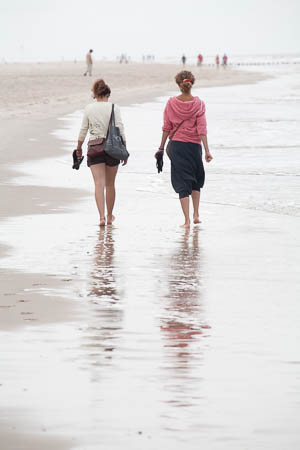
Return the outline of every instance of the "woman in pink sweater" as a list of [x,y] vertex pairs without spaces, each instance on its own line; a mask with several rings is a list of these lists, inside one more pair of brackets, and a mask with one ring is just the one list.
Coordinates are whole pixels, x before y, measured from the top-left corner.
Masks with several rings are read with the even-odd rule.
[[175,192],[179,194],[181,205],[185,219],[184,228],[190,228],[189,205],[189,196],[192,196],[193,208],[193,221],[195,224],[200,223],[199,214],[200,190],[204,186],[205,174],[202,159],[202,150],[201,143],[203,143],[205,151],[205,158],[208,163],[213,159],[208,147],[206,123],[204,102],[197,97],[193,97],[191,93],[191,89],[196,79],[190,71],[182,71],[176,75],[175,80],[181,92],[179,96],[170,98],[168,101],[164,111],[164,122],[161,143],[157,154],[164,151],[165,144],[169,135],[171,141],[169,154],[171,161],[171,181]]

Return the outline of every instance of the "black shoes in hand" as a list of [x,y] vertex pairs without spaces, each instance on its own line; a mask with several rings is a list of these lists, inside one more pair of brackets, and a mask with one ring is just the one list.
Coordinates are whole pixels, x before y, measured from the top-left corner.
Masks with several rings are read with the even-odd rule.
[[74,150],[73,153],[73,164],[72,168],[78,170],[84,158],[82,155],[82,157],[78,157],[77,154],[77,150]]
[[165,152],[161,151],[158,151],[155,156],[156,156],[156,165],[158,172],[158,173],[162,172],[163,168],[163,153]]

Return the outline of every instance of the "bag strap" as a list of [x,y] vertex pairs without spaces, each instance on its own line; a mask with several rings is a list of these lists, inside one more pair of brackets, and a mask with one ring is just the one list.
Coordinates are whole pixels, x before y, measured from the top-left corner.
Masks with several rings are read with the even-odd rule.
[[169,140],[172,140],[174,136],[177,132],[185,120],[185,118],[176,128],[172,135],[173,136],[169,136]]
[[112,108],[111,119],[112,124],[115,128],[115,117],[114,106],[116,105],[112,104]]
[[109,132],[109,130],[112,123],[115,127],[115,121],[114,108],[114,104],[112,104],[112,108],[110,118],[108,127],[106,137],[105,139],[107,139]]

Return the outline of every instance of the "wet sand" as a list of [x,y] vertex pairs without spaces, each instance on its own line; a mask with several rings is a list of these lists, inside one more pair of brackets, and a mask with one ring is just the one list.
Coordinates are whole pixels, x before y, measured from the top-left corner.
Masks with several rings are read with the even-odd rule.
[[[69,151],[80,114],[70,115],[60,122],[62,142],[52,135],[49,139],[55,144],[56,157],[14,167],[24,173],[9,181],[20,192],[20,186],[30,186],[35,196],[46,187],[58,202],[36,207],[32,204],[3,219],[1,224],[7,246],[3,248],[1,272],[10,274],[5,292],[12,295],[1,297],[1,305],[8,306],[0,320],[7,325],[1,336],[1,395],[5,416],[1,429],[7,449],[44,447],[79,450],[110,449],[198,449],[200,444],[212,450],[238,450],[245,448],[281,450],[298,447],[299,367],[299,314],[298,299],[300,291],[297,269],[299,262],[298,220],[296,205],[289,205],[289,211],[281,209],[281,202],[287,205],[287,196],[297,188],[298,181],[288,160],[283,160],[284,148],[265,153],[265,166],[261,165],[259,144],[275,130],[261,126],[260,114],[265,116],[268,125],[269,115],[257,106],[256,91],[247,86],[248,110],[243,110],[243,91],[235,91],[241,100],[230,104],[231,90],[204,91],[211,110],[211,141],[216,163],[207,167],[207,183],[203,193],[201,212],[203,224],[186,232],[177,227],[182,219],[177,199],[169,183],[169,166],[166,160],[163,174],[157,175],[154,170],[153,147],[160,132],[161,103],[155,103],[133,108],[124,108],[132,157],[129,165],[121,170],[118,179],[117,220],[113,227],[101,230],[96,225],[96,214],[89,171],[82,167],[78,173],[69,168]],[[243,157],[237,157],[233,144],[237,139],[237,127],[247,133],[246,122],[253,133],[250,149],[244,144]],[[64,189],[71,191],[76,186],[76,202],[59,201]],[[277,204],[269,188],[277,178],[282,196]],[[260,170],[263,177],[258,196],[243,197],[257,186]],[[22,320],[20,312],[33,312],[35,321]],[[36,133],[29,136],[39,140],[31,142],[37,150],[41,137]],[[9,311],[20,318],[8,325]],[[48,309],[54,299],[56,318]],[[266,84],[261,87],[263,92],[277,87]],[[283,126],[299,128],[295,120]],[[27,306],[17,303],[26,294]],[[226,120],[217,114],[227,108]],[[144,135],[151,136],[142,147],[141,140]],[[279,178],[279,165],[286,178]],[[34,439],[46,439],[38,445]],[[296,133],[294,143],[300,142]]]
[[43,294],[45,290],[48,292],[52,289],[56,289],[73,280],[66,277],[59,277],[52,273],[47,274],[35,273],[26,273],[19,271],[1,269],[0,277],[1,289],[1,331],[11,331],[19,327],[36,324],[41,325],[45,323],[54,323],[70,321],[80,318],[76,314],[76,305],[72,304],[65,299],[54,295],[48,296]]
[[[47,436],[45,428],[38,434],[29,434],[25,433],[19,434],[16,431],[17,426],[11,426],[10,424],[6,426],[1,423],[0,430],[1,442],[5,449],[17,450],[21,449],[40,450],[51,450],[55,449],[64,450],[69,450],[73,444],[71,440],[61,439],[56,439],[55,437],[51,437]],[[24,417],[22,417],[22,429],[24,426]],[[4,413],[0,415],[3,417]],[[14,424],[16,420],[16,416],[14,422]]]

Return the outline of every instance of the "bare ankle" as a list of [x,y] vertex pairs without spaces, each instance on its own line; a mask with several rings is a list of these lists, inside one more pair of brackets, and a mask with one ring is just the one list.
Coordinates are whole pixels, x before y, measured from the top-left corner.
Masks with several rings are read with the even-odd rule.
[[182,225],[180,226],[183,228],[189,229],[190,227],[190,222],[186,222]]
[[112,224],[115,219],[115,216],[112,214],[108,214],[107,217],[107,224],[110,225]]

